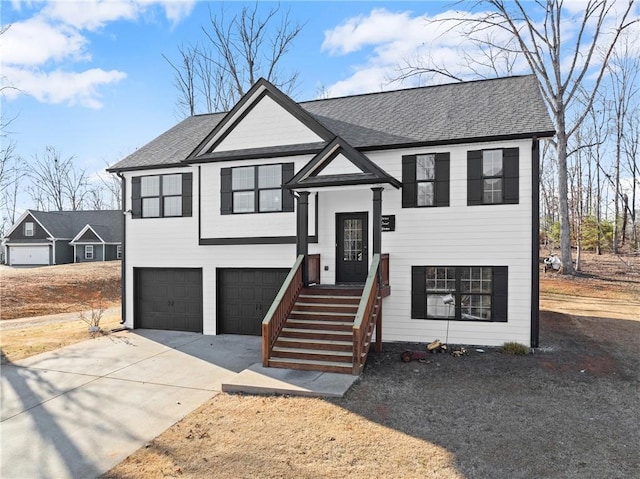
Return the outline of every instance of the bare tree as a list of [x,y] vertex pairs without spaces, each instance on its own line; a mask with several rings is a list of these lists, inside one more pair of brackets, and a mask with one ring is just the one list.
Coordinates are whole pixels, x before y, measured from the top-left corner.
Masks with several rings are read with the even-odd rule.
[[[613,133],[615,144],[615,156],[613,180],[614,196],[614,211],[613,252],[617,254],[620,243],[620,235],[622,235],[622,245],[625,239],[627,214],[632,213],[629,206],[628,197],[621,188],[621,168],[625,151],[625,137],[633,134],[633,127],[626,131],[632,119],[634,104],[640,93],[640,59],[631,52],[634,43],[640,41],[640,36],[636,35],[634,39],[628,35],[624,35],[612,54],[608,68],[610,88],[612,94],[611,123],[613,127]],[[621,229],[618,222],[622,208],[623,223]],[[630,163],[636,163],[635,157]]]
[[122,209],[121,198],[121,192],[122,184],[120,178],[118,178],[116,174],[110,173],[106,176],[99,175],[99,177],[103,187],[109,192],[111,199],[109,204],[112,209]]
[[61,211],[68,207],[74,210],[81,209],[86,192],[87,180],[85,170],[78,167],[74,162],[75,158],[71,156],[64,159],[59,151],[51,146],[46,146],[44,156],[35,155],[28,171],[28,175],[32,181],[31,196],[37,208],[42,207],[51,208]]
[[174,70],[175,81],[178,91],[178,105],[181,110],[192,116],[201,107],[207,112],[229,110],[248,89],[262,76],[287,93],[291,93],[299,76],[297,72],[285,74],[281,67],[281,61],[304,26],[290,20],[288,11],[282,11],[279,5],[262,12],[257,1],[253,6],[244,6],[238,14],[228,18],[223,9],[218,16],[209,11],[209,24],[202,27],[204,37],[202,43],[192,46],[179,47],[180,61],[175,63],[163,56]]
[[[559,214],[560,222],[560,248],[564,274],[574,274],[571,249],[567,159],[569,138],[573,135],[587,116],[596,93],[605,74],[608,61],[621,33],[637,20],[628,20],[635,0],[615,3],[608,0],[589,0],[584,3],[584,10],[580,17],[568,22],[563,0],[539,0],[534,3],[517,0],[510,2],[502,0],[478,0],[473,4],[481,12],[464,18],[451,18],[437,21],[453,22],[456,28],[462,28],[466,37],[472,42],[487,45],[485,32],[493,30],[508,34],[509,41],[494,44],[490,39],[491,47],[521,54],[536,77],[544,98],[551,112],[556,128],[555,144],[557,153]],[[567,112],[577,107],[576,98],[579,90],[588,86],[587,107],[579,109],[572,124],[568,124]],[[614,11],[614,4],[623,10],[618,12]],[[568,27],[572,29],[573,34],[565,34]],[[444,76],[452,76],[446,70]]]

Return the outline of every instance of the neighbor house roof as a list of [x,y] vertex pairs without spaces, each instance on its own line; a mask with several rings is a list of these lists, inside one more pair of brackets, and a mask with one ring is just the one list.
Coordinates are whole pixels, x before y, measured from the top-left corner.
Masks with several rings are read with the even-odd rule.
[[[556,133],[534,75],[529,75],[449,84],[302,102],[298,105],[316,121],[359,151],[480,141],[507,138],[549,137]],[[189,117],[151,142],[111,167],[111,171],[171,166],[179,166],[225,117],[225,112]],[[307,152],[320,152],[329,142],[310,145],[300,145]],[[252,158],[263,154],[273,156],[281,152],[271,147],[266,151],[250,151]],[[225,152],[224,159],[243,156],[244,150]],[[297,151],[289,145],[282,149],[283,156]]]
[[54,238],[67,239],[73,239],[86,225],[90,225],[100,236],[106,243],[118,243],[122,241],[122,211],[118,210],[69,211],[58,211],[46,212],[34,210],[27,210],[46,230],[52,234]]

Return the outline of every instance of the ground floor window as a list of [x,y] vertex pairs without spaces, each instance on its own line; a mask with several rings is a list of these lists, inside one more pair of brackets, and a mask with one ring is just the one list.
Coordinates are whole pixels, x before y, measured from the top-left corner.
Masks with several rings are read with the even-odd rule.
[[116,250],[116,257],[117,259],[121,259],[122,257],[122,245],[117,245]]
[[94,258],[94,246],[92,245],[85,245],[85,259],[89,260]]
[[412,319],[442,319],[472,321],[484,321],[507,322],[507,267],[499,266],[413,266],[412,271]]

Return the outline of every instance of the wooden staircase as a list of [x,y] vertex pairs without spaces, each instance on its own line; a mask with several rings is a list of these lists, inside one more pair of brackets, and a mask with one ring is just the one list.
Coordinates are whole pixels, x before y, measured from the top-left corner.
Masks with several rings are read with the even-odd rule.
[[272,349],[268,362],[269,367],[323,371],[353,374],[353,324],[362,295],[363,287],[323,286],[312,286],[301,290]]

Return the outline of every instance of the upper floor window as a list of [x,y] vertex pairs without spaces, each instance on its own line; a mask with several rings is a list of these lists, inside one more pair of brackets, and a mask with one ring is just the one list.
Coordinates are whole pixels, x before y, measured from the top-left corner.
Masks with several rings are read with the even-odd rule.
[[469,266],[413,266],[412,271],[412,318],[421,319],[442,319],[503,322],[507,322],[507,267]]
[[132,218],[176,217],[192,215],[192,173],[180,173],[182,174],[152,175],[132,178]]
[[293,163],[285,164],[262,165],[221,169],[221,214],[255,213],[293,211],[293,197],[290,192],[283,190],[282,185],[293,176]]
[[402,178],[403,184],[402,207],[409,207],[449,206],[449,153],[432,153],[430,154],[407,155],[402,157]]
[[469,151],[467,160],[468,180],[468,205],[487,204],[517,204],[519,200],[519,148],[514,148],[487,150]]
[[32,222],[25,222],[24,225],[24,235],[27,236],[34,236],[34,230],[35,232],[34,223]]

